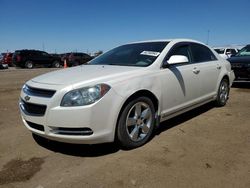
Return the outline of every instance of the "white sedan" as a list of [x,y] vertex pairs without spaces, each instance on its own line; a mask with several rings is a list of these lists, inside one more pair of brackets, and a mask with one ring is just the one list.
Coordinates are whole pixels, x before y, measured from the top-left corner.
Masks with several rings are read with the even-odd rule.
[[213,49],[197,41],[186,39],[175,39],[173,40],[162,40],[138,42],[120,46],[109,51],[93,60],[88,64],[48,73],[34,78],[25,83],[22,89],[19,103],[22,119],[26,127],[34,134],[49,139],[63,142],[91,144],[117,141],[125,148],[133,148],[138,147],[146,143],[152,135],[154,128],[161,122],[213,100],[219,106],[224,106],[228,99],[230,87],[234,79],[234,75],[229,62],[220,57]]

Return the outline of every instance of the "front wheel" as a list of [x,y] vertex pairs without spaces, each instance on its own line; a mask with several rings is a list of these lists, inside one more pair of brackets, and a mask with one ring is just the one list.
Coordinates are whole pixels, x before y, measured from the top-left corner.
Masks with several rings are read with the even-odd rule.
[[135,148],[141,146],[147,142],[150,138],[152,134],[154,128],[155,120],[155,110],[154,106],[152,102],[149,98],[145,97],[140,97],[138,98],[133,100],[128,103],[123,110],[118,121],[117,134],[117,138],[120,144],[125,148],[130,149]]
[[32,61],[28,61],[25,63],[25,67],[29,69],[32,69],[34,67],[34,63]]
[[216,105],[220,107],[225,105],[227,102],[229,95],[229,83],[227,79],[225,78],[224,77],[220,83],[219,88],[217,93],[217,97],[215,103],[216,101]]

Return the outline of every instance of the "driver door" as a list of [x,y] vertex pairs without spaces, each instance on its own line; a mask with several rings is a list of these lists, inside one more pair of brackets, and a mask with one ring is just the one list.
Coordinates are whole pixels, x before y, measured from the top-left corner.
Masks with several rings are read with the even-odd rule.
[[187,57],[189,61],[188,63],[178,64],[172,64],[167,68],[161,70],[162,101],[161,104],[162,114],[162,118],[171,116],[173,114],[177,113],[177,112],[195,104],[200,96],[200,87],[199,68],[196,64],[192,64],[192,59],[191,55],[190,46],[188,43],[179,43],[173,47],[167,55],[165,59],[167,60],[173,55],[183,55]]

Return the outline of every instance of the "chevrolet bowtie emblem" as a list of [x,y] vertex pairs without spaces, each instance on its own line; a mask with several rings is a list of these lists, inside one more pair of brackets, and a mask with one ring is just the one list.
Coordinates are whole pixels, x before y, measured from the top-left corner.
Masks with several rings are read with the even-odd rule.
[[24,97],[25,101],[29,101],[30,99],[30,95],[29,97],[28,95]]

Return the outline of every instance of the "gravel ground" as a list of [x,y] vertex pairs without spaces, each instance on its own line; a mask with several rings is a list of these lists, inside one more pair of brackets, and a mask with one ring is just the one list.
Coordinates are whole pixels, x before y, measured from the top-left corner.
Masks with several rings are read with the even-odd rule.
[[235,83],[231,90],[229,102],[225,107],[215,108],[212,104],[208,104],[170,120],[163,122],[150,142],[142,147],[128,151],[122,150],[117,146],[113,144],[89,145],[76,145],[54,142],[33,138],[32,134],[25,128],[21,120],[18,108],[18,99],[21,87],[27,80],[37,75],[54,70],[52,69],[43,69],[25,70],[12,68],[8,70],[0,70],[0,187],[51,188],[58,187],[62,188],[73,187],[137,187],[141,188],[164,187],[191,187],[204,188],[208,187],[243,188],[250,187],[250,82]]

